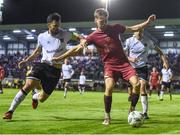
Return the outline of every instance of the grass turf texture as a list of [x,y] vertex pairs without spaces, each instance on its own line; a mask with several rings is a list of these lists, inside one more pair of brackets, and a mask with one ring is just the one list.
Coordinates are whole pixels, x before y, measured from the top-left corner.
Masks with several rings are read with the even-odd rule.
[[[81,95],[77,92],[69,92],[66,99],[63,98],[63,91],[55,91],[45,103],[40,103],[37,110],[33,110],[31,106],[31,94],[29,94],[22,104],[18,107],[14,114],[12,121],[6,121],[1,118],[0,121],[0,134],[160,134],[164,133],[169,134],[180,134],[180,95],[173,95],[173,99],[171,102],[169,99],[169,95],[165,95],[164,101],[158,101],[156,94],[153,94],[149,102],[149,109],[150,119],[145,121],[144,125],[139,128],[132,128],[127,122],[129,103],[127,100],[128,94],[126,93],[113,93],[112,116],[112,120],[111,125],[105,126],[101,124],[103,120],[104,115],[103,92],[87,92]],[[0,94],[0,113],[2,118],[3,113],[7,111],[12,100],[14,96],[18,90],[14,89],[5,89],[4,94]],[[137,110],[141,110],[141,104],[139,101],[137,108]]]

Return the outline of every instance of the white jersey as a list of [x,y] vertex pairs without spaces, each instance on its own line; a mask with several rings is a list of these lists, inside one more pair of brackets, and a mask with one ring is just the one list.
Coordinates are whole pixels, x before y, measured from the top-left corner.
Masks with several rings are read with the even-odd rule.
[[155,49],[153,48],[155,48],[154,44],[153,46],[147,45],[149,46],[145,46],[145,44],[143,42],[145,41],[141,40],[141,41],[139,40],[134,36],[129,38],[125,41],[125,47],[124,49],[127,53],[128,57],[136,58],[140,58],[138,59],[140,60],[134,63],[130,62],[133,67],[135,68],[139,68],[147,65],[148,59],[147,60],[148,54],[148,50],[151,48]]
[[64,64],[63,63],[62,68],[63,79],[71,79],[71,78],[74,73],[74,71],[71,65],[67,64],[69,65]]
[[86,81],[86,79],[85,75],[80,75],[79,80],[79,84],[84,85]]
[[52,59],[54,56],[58,56],[62,54],[66,51],[66,46],[67,42],[71,39],[72,35],[72,33],[65,31],[61,29],[60,29],[58,34],[54,36],[53,36],[47,31],[43,33],[39,34],[38,39],[38,46],[42,47],[42,57],[41,62],[46,61],[44,62],[51,63],[52,63]]
[[169,68],[168,70],[164,68],[161,70],[162,76],[162,81],[165,82],[170,82],[170,78],[172,75],[171,69]]

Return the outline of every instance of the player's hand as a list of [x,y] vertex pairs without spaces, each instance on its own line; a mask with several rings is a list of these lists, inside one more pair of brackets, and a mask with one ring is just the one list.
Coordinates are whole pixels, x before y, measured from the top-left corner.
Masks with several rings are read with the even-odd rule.
[[54,63],[61,61],[59,60],[62,60],[57,57],[53,57],[52,60],[52,62],[56,62]]
[[140,59],[138,58],[132,58],[131,62],[132,61],[134,63],[138,62]]
[[154,14],[150,15],[148,18],[148,22],[150,23],[154,21],[155,19],[156,21],[156,15]]
[[23,60],[19,62],[18,65],[18,66],[20,69],[24,66],[26,66],[24,65],[28,62],[25,60]]

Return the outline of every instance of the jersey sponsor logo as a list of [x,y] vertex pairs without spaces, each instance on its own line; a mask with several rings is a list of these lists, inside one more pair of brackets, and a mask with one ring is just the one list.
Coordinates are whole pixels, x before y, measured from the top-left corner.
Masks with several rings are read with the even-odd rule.
[[46,50],[47,53],[51,53],[60,52],[64,50],[63,47],[60,48],[52,50]]

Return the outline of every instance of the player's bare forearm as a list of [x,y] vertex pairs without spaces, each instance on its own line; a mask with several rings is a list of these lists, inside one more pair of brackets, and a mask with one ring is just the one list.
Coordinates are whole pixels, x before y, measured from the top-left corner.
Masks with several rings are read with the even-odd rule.
[[80,35],[77,33],[73,33],[72,38],[72,40],[80,40],[84,38],[84,37]]
[[156,16],[155,15],[151,15],[151,17],[150,15],[146,21],[136,25],[130,26],[126,26],[126,31],[124,32],[135,32],[145,28],[151,23],[155,20],[156,20]]
[[163,62],[164,65],[166,69],[169,67],[169,64],[167,59],[162,50],[157,46],[155,46],[155,50],[159,53],[157,54],[160,54],[160,57]]
[[128,57],[129,62],[133,62],[132,58],[130,57]]
[[158,53],[159,54],[162,56],[163,55],[164,55],[163,51],[156,45],[155,44],[155,49]]
[[69,50],[63,54],[57,57],[54,57],[53,60],[56,61],[60,61],[68,57],[75,56],[80,52],[83,48],[81,44],[78,45],[73,48]]
[[137,58],[132,57],[128,57],[129,62],[130,62],[134,63],[139,61],[139,59]]
[[30,56],[25,59],[26,62],[28,62],[32,61],[36,58],[41,54],[41,48],[36,48]]

